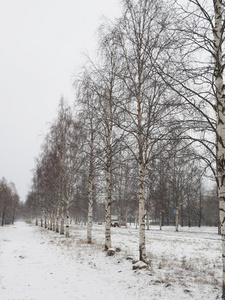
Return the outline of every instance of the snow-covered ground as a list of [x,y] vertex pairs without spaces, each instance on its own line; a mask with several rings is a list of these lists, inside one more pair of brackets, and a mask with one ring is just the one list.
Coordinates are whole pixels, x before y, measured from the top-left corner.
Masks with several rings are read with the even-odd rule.
[[222,267],[221,256],[221,238],[217,235],[217,228],[181,228],[178,233],[171,227],[164,227],[161,232],[157,227],[151,227],[151,231],[146,231],[146,241],[148,256],[151,261],[148,269],[138,270],[132,270],[132,262],[129,258],[138,259],[138,230],[131,226],[127,228],[112,228],[112,246],[121,248],[121,252],[116,252],[115,256],[107,256],[103,250],[104,240],[104,225],[94,225],[93,232],[93,245],[86,245],[86,227],[82,225],[71,226],[71,237],[67,239],[54,232],[22,222],[18,222],[11,226],[0,227],[0,300],[65,300],[69,299],[78,300],[86,299],[91,300],[148,300],[164,300],[209,299],[213,300],[221,298]]

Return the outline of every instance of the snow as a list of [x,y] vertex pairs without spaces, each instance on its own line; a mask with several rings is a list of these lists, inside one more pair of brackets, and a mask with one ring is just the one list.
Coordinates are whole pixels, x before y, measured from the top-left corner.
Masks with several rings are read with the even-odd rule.
[[205,227],[201,228],[180,228],[178,233],[173,227],[164,227],[161,232],[158,227],[152,226],[150,231],[146,231],[146,240],[147,252],[150,263],[147,269],[141,269],[133,270],[132,258],[136,263],[138,259],[138,230],[131,225],[127,228],[112,228],[112,247],[121,249],[120,253],[116,252],[114,256],[107,256],[104,247],[104,225],[93,225],[93,245],[86,244],[86,225],[72,225],[71,230],[71,235],[68,239],[54,232],[23,222],[18,222],[13,225],[0,227],[0,300],[65,300],[69,299],[78,300],[84,299],[91,300],[115,299],[144,300],[164,300],[209,299],[213,300],[221,298],[222,267],[221,252],[221,240],[216,228]]

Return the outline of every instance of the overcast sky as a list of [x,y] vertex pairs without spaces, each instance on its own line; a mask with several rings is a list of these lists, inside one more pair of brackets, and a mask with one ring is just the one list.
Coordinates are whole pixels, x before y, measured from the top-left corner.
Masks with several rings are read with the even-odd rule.
[[120,15],[120,0],[0,0],[0,126],[0,177],[4,176],[7,180],[15,183],[18,192],[23,202],[30,187],[32,175],[31,170],[35,167],[34,158],[40,154],[40,146],[47,131],[48,125],[56,116],[56,112],[59,101],[62,95],[71,105],[74,99],[72,86],[73,78],[84,58],[82,53],[87,52],[92,55],[97,44],[97,28],[101,24],[103,15],[111,19]]

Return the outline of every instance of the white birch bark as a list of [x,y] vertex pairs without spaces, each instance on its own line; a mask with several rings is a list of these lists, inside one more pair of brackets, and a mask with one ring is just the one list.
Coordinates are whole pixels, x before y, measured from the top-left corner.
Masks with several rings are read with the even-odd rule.
[[[139,182],[140,180],[139,189],[139,259],[144,262],[147,262],[146,252],[145,231],[145,177],[146,167],[145,167],[143,154],[144,154],[143,144],[142,123],[142,117],[141,96],[141,85],[140,81],[141,77],[141,71],[139,71],[138,78],[139,76],[139,87],[137,97],[137,102],[138,124],[138,133],[137,131],[138,136],[138,140],[139,156],[138,160],[139,168]],[[142,70],[141,69],[139,66],[139,70]]]
[[[69,190],[66,191],[66,224],[65,235],[68,239],[69,235],[69,230],[70,220],[69,207],[72,191],[72,182],[70,182]],[[71,181],[72,179],[72,173],[71,175]]]
[[53,209],[52,222],[52,230],[55,231],[56,226],[55,221],[56,223],[55,216],[55,208]]
[[66,151],[66,129],[64,121],[66,121],[63,119],[62,127],[63,135],[62,140],[63,146],[61,162],[62,169],[61,174],[62,178],[61,176],[61,219],[60,230],[60,234],[63,235],[65,230],[64,229],[64,225],[65,221],[64,219],[65,199],[64,200],[65,196],[65,169]]
[[69,206],[67,202],[66,209],[66,226],[65,235],[68,239],[69,235],[69,221],[70,223],[69,218]]
[[44,228],[47,228],[47,213],[45,209],[44,214]]
[[106,252],[110,247],[111,249],[111,212],[110,208],[111,204],[111,151],[110,144],[111,136],[108,136],[107,147],[107,151],[106,178],[106,187],[105,206],[105,248]]
[[65,206],[64,203],[64,177],[65,175],[63,170],[62,178],[61,197],[60,202],[61,202],[60,206],[61,204],[61,215],[60,230],[60,234],[63,235],[64,233],[64,207]]
[[56,226],[55,230],[58,234],[59,232],[59,220],[60,206],[60,188],[58,191],[58,201],[56,211]]
[[60,230],[60,234],[63,235],[64,233],[64,193],[62,193],[61,196],[61,215]]
[[225,180],[224,182],[225,176],[225,103],[224,86],[223,73],[222,50],[222,35],[223,9],[223,0],[214,0],[215,24],[213,33],[214,35],[214,45],[215,49],[214,53],[215,63],[215,68],[214,72],[215,80],[216,91],[217,105],[217,173],[218,193],[219,201],[220,221],[222,241],[222,249],[223,271],[223,282],[222,286],[223,294],[222,299],[225,299]]
[[94,147],[94,137],[92,119],[92,115],[90,118],[90,133],[91,137],[90,142],[90,153],[89,168],[89,172],[88,191],[88,215],[87,234],[87,243],[90,244],[92,243],[92,235],[93,217],[93,177],[94,159],[93,155]]
[[90,170],[89,178],[88,197],[88,217],[87,234],[87,243],[90,244],[92,243],[92,235],[93,217],[93,180],[92,171]]
[[140,177],[139,196],[139,259],[144,262],[148,261],[147,260],[146,255],[145,234],[145,198],[144,191],[145,173],[145,169],[143,163],[140,166]]
[[72,193],[72,167],[70,170],[71,174],[70,175],[70,181],[69,185],[66,190],[66,224],[65,235],[68,239],[69,235],[70,219],[69,209],[70,201]]
[[49,228],[49,230],[52,230],[53,226],[53,211],[51,208],[50,215]]
[[70,217],[69,209],[70,203],[70,202],[72,195],[73,180],[75,163],[75,157],[73,157],[72,152],[72,148],[70,148],[70,152],[69,171],[69,176],[66,191],[65,190],[66,196],[66,231],[65,233],[66,237],[69,237]]

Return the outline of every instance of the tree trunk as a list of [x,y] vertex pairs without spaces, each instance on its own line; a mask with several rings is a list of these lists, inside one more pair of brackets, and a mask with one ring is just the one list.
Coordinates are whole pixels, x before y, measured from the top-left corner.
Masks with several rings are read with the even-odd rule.
[[61,217],[60,230],[60,234],[63,235],[64,233],[64,198],[62,195],[62,198],[61,203],[62,201],[61,206]]
[[160,232],[162,229],[162,209],[160,209]]
[[92,118],[90,119],[91,123],[91,129],[90,127],[91,132],[90,151],[89,171],[88,193],[88,214],[87,233],[87,243],[90,244],[92,243],[92,235],[93,217],[93,177],[94,159],[94,136],[93,129]]
[[44,216],[44,224],[45,230],[48,226],[47,225],[47,212],[45,209]]
[[69,222],[70,224],[69,219],[69,201],[67,201],[66,210],[66,230],[65,235],[68,239],[69,235]]
[[59,204],[57,205],[56,214],[56,232],[59,233]]
[[224,86],[223,77],[223,72],[222,49],[222,35],[223,9],[223,5],[222,0],[214,0],[215,23],[214,32],[213,30],[214,38],[214,44],[215,50],[214,54],[215,62],[215,67],[214,71],[216,91],[217,105],[217,175],[218,191],[219,203],[220,219],[222,242],[222,247],[223,269],[223,285],[222,283],[223,294],[222,299],[225,299],[225,180],[224,182],[225,176],[225,108],[224,110],[225,104]]
[[125,226],[127,229],[128,215],[128,209],[126,206],[125,217]]
[[105,248],[106,252],[110,247],[111,249],[111,213],[110,209],[111,203],[111,151],[110,144],[111,134],[108,138],[107,147],[107,159],[106,182],[106,188],[105,207]]
[[179,222],[179,208],[178,201],[177,199],[176,210],[176,215],[175,220],[176,228],[176,232],[178,232]]
[[143,164],[141,164],[140,167],[140,177],[139,196],[139,259],[144,262],[146,262],[146,255],[145,236],[145,202],[144,191],[145,173],[145,169]]
[[64,233],[64,221],[65,223],[64,217],[64,213],[65,205],[64,201],[65,201],[64,197],[65,191],[65,168],[66,150],[66,138],[64,135],[64,141],[62,159],[62,170],[61,192],[61,219],[60,230],[60,234],[63,235]]
[[5,212],[6,210],[4,206],[3,209],[1,221],[1,225],[4,226],[5,222]]
[[55,220],[56,222],[55,217],[55,208],[53,208],[53,212],[51,213],[53,213],[52,218],[52,229],[54,232],[56,227]]
[[110,186],[111,176],[110,171],[107,171],[106,176],[106,192],[105,209],[105,248],[106,252],[110,247],[111,249],[111,214],[110,207],[111,203],[110,190]]

